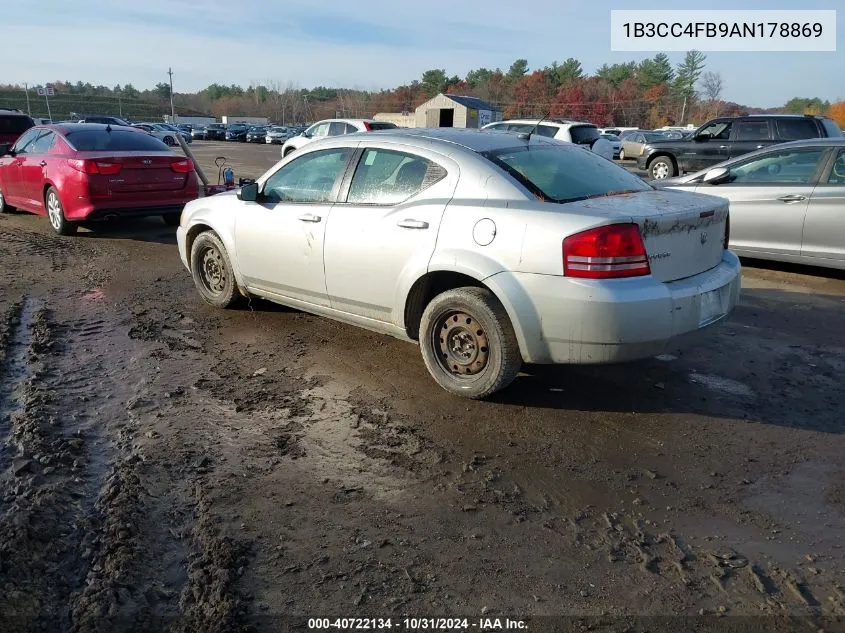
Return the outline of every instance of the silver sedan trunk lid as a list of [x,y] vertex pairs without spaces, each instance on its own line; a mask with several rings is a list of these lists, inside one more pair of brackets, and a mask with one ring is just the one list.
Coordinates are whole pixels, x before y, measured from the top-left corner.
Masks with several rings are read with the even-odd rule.
[[692,276],[718,266],[722,259],[729,206],[726,200],[713,196],[674,191],[660,190],[617,195],[587,200],[576,204],[589,208],[591,212],[616,218],[628,217],[639,226],[648,257],[652,276],[660,281],[667,282]]

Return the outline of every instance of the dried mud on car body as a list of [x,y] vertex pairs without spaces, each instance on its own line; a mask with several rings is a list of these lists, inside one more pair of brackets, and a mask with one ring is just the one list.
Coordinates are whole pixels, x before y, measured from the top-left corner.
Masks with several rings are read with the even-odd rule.
[[842,374],[845,363],[842,311],[845,285],[841,279],[747,270],[743,303],[709,343],[679,356],[611,368],[528,368],[514,386],[489,403],[453,399],[433,385],[412,345],[257,301],[237,311],[217,312],[200,303],[174,249],[172,230],[152,219],[69,240],[51,237],[42,218],[0,215],[0,606],[0,631],[282,631],[282,616],[375,615],[575,616],[610,619],[610,630],[639,615],[792,615],[818,619],[845,614],[843,469]]

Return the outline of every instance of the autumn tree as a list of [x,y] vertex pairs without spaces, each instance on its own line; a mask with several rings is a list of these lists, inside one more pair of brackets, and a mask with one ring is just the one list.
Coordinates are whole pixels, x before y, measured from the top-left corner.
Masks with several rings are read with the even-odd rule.
[[536,71],[522,78],[515,85],[513,94],[515,99],[516,117],[547,115],[551,99],[551,86],[547,75],[542,71]]
[[827,115],[838,124],[840,128],[845,129],[845,100],[841,100],[835,102],[830,105],[827,111]]

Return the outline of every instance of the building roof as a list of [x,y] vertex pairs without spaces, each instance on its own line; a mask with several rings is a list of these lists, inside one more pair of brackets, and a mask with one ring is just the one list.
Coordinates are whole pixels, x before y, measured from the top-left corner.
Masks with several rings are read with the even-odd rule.
[[447,94],[443,95],[459,104],[471,109],[484,110],[501,111],[501,109],[475,97]]

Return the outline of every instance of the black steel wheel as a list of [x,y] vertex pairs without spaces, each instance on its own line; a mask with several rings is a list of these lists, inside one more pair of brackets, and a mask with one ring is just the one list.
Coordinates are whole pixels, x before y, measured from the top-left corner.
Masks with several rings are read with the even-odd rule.
[[204,301],[216,307],[225,308],[233,306],[241,296],[237,285],[229,258],[224,245],[218,236],[211,231],[206,231],[197,236],[192,245],[190,257],[191,270],[195,285]]
[[423,314],[420,327],[420,342],[423,359],[431,375],[443,388],[452,393],[475,399],[482,399],[508,386],[518,375],[522,361],[516,337],[504,307],[488,289],[473,287],[465,287],[447,291],[435,297],[428,305]]

